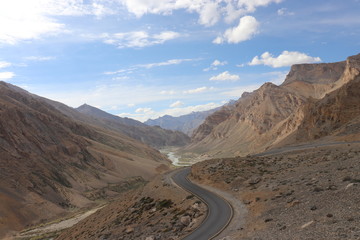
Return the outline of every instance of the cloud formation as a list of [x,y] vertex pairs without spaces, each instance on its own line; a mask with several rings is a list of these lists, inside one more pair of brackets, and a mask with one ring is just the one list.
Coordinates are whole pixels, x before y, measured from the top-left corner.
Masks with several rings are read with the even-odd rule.
[[252,66],[257,65],[264,65],[269,66],[275,68],[290,66],[294,64],[308,63],[312,63],[321,62],[321,59],[318,57],[312,57],[304,53],[299,52],[295,51],[283,51],[279,56],[275,57],[271,54],[268,52],[263,53],[260,57],[256,56],[255,56],[249,64],[250,65]]
[[[211,102],[205,104],[195,105],[183,107],[172,107],[168,109],[165,109],[161,111],[155,111],[150,108],[142,108],[134,114],[130,113],[124,113],[118,114],[118,116],[123,117],[128,117],[136,119],[143,122],[149,119],[153,119],[166,115],[170,115],[175,117],[191,113],[192,112],[206,111],[214,108],[219,107],[224,104]],[[145,109],[145,111],[142,110]]]
[[239,24],[235,27],[227,29],[223,35],[219,36],[214,40],[213,39],[213,43],[217,44],[221,44],[225,42],[230,43],[239,43],[244,41],[249,40],[255,35],[258,33],[259,24],[257,20],[252,16],[245,16],[240,19]]
[[145,31],[135,31],[131,32],[117,33],[113,34],[105,33],[100,35],[100,38],[102,38],[104,43],[114,45],[120,48],[141,48],[165,43],[167,41],[177,38],[181,36],[181,34],[176,32],[170,31],[164,31],[157,34],[151,34]]
[[216,59],[217,60],[214,60],[210,66],[210,67],[204,69],[203,71],[216,70],[217,70],[218,66],[223,66],[227,64],[227,61],[220,61]]
[[213,87],[207,87],[203,86],[205,87],[201,87],[193,89],[183,91],[184,94],[191,94],[200,93],[214,89]]
[[46,36],[69,32],[65,24],[60,22],[56,17],[61,16],[75,16],[92,15],[98,18],[102,17],[103,15],[114,14],[112,3],[98,0],[81,1],[67,0],[40,0],[12,0],[10,1],[0,1],[0,20],[1,24],[0,29],[0,43],[7,44],[15,44],[20,41],[37,39]]
[[280,16],[291,16],[295,14],[294,12],[288,11],[288,9],[286,8],[280,8],[282,9],[278,9],[277,14]]
[[12,78],[16,75],[12,72],[0,72],[0,80],[7,80]]
[[147,64],[143,64],[135,65],[138,67],[150,69],[149,68],[164,66],[173,65],[177,65],[182,63],[185,62],[195,61],[197,59],[171,59],[163,62],[151,63]]
[[242,16],[255,11],[259,7],[263,7],[273,3],[279,3],[284,0],[208,0],[165,0],[159,1],[137,0],[119,0],[127,9],[131,13],[139,18],[146,14],[171,15],[173,11],[183,9],[189,12],[196,12],[199,16],[198,22],[205,26],[212,26],[218,22],[224,17],[225,22],[230,23]]
[[48,61],[56,59],[55,57],[51,56],[28,56],[30,57],[25,57],[24,60],[35,61]]
[[184,103],[180,101],[177,101],[173,103],[169,106],[172,108],[180,107],[184,105]]
[[13,65],[9,62],[4,61],[0,61],[0,68],[5,68],[10,66]]
[[240,79],[240,77],[238,75],[234,74],[233,75],[231,74],[227,71],[226,71],[222,73],[221,73],[218,75],[214,76],[209,79],[211,81],[236,81]]

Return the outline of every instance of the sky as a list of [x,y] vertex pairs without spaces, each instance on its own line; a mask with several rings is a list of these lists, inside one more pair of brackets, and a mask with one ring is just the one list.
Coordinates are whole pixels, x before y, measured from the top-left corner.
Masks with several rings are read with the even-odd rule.
[[30,92],[76,107],[85,103],[122,117],[130,117],[141,121],[165,115],[179,116],[195,111],[203,111],[220,106],[232,99],[237,100],[244,91],[251,92],[266,82],[282,83],[293,64],[343,61],[349,56],[360,53],[360,0],[160,0],[0,0],[0,79],[23,88]]

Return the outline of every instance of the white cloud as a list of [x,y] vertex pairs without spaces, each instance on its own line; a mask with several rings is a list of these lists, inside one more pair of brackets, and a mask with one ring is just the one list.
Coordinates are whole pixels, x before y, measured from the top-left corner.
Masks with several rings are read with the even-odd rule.
[[137,113],[151,113],[154,111],[150,108],[139,108],[134,111]]
[[199,10],[199,23],[206,26],[211,26],[217,23],[221,17],[219,9],[218,3],[214,2],[210,2],[205,5]]
[[12,78],[16,75],[12,72],[0,72],[0,80],[7,80]]
[[151,34],[145,31],[134,31],[132,32],[128,32],[111,34],[105,33],[101,34],[98,38],[102,38],[104,43],[114,45],[120,48],[141,48],[165,43],[167,41],[177,38],[181,36],[179,33],[171,31],[164,31],[157,34]]
[[180,107],[184,105],[184,103],[180,101],[177,101],[173,103],[169,106],[172,108],[175,108]]
[[205,87],[201,87],[194,89],[192,89],[188,90],[182,92],[185,94],[192,94],[199,93],[215,89],[212,87],[207,87],[203,86]]
[[304,53],[299,52],[295,51],[292,52],[288,51],[283,51],[278,57],[274,57],[268,52],[263,53],[260,57],[256,56],[255,56],[249,64],[249,65],[253,66],[254,65],[263,65],[270,66],[276,68],[281,67],[290,66],[294,64],[309,63],[321,62],[321,59],[318,57],[312,57]]
[[[138,69],[141,68],[151,69],[151,68],[164,66],[173,65],[177,65],[182,63],[185,62],[197,61],[201,59],[171,59],[166,61],[153,63],[142,64],[138,64],[130,67],[126,69],[120,69],[116,71],[109,71],[102,73],[106,75],[125,74],[123,73],[129,74]],[[123,77],[121,78],[125,78],[127,77]]]
[[160,92],[160,94],[165,95],[174,95],[176,92],[173,90],[167,90],[169,91],[164,90]]
[[38,39],[44,36],[55,35],[67,32],[66,25],[60,22],[56,17],[59,16],[73,16],[92,15],[99,17],[105,14],[112,14],[115,12],[110,8],[112,7],[101,4],[99,0],[92,0],[85,3],[84,1],[64,0],[59,1],[57,0],[13,0],[9,1],[0,1],[0,43],[11,44],[15,44],[20,41]]
[[277,14],[280,16],[290,16],[296,14],[293,12],[291,12],[286,9],[288,8],[280,8],[282,9],[278,9]]
[[227,64],[227,61],[222,61],[222,62],[216,59],[210,66],[210,67],[204,69],[203,71],[216,70],[217,70],[218,65],[219,66],[223,66]]
[[152,0],[119,0],[127,9],[131,13],[132,13],[139,18],[146,14],[154,14],[169,15],[176,10],[183,9],[189,12],[196,12],[199,16],[199,23],[206,26],[211,26],[220,21],[223,15],[225,20],[228,24],[229,23],[248,13],[254,12],[259,7],[263,7],[268,5],[271,3],[279,3],[284,0],[164,0],[160,1]]
[[118,77],[113,77],[112,80],[117,81],[127,80],[131,77],[127,76],[116,76]]
[[196,61],[198,59],[172,59],[162,62],[152,63],[146,64],[142,64],[136,65],[137,67],[146,68],[150,68],[164,66],[172,65],[176,65],[180,64],[184,62]]
[[23,58],[26,60],[33,61],[48,61],[56,59],[54,56],[31,56]]
[[240,77],[239,76],[234,74],[235,75],[232,75],[227,71],[224,72],[219,74],[220,75],[213,76],[208,80],[213,81],[236,81],[240,79]]
[[131,68],[127,69],[120,69],[116,71],[112,71],[104,72],[105,75],[111,75],[123,73],[130,73],[134,70],[136,69],[134,68]]
[[225,42],[230,43],[239,43],[244,41],[249,40],[255,35],[258,33],[258,29],[259,25],[258,21],[252,16],[245,16],[240,19],[238,26],[231,28],[227,29],[223,35],[217,37],[213,42],[213,43],[217,44],[221,44]]
[[0,61],[0,68],[5,68],[10,66],[13,65],[9,62],[4,61]]
[[[217,103],[211,102],[209,103],[203,104],[184,107],[178,107],[166,109],[162,111],[158,111],[158,112],[152,110],[147,112],[125,113],[118,114],[118,116],[123,117],[128,117],[136,119],[143,122],[149,119],[153,119],[166,115],[170,115],[175,117],[191,113],[192,112],[204,111],[219,107],[223,105],[222,103]],[[149,108],[144,108],[147,109]]]

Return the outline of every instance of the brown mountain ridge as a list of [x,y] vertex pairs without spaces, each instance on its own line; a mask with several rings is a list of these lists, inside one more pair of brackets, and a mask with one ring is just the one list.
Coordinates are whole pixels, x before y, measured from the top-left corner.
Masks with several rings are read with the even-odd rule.
[[[359,114],[357,102],[359,102],[358,83],[360,55],[349,57],[346,61],[334,63],[310,64],[293,65],[283,84],[277,86],[271,83],[266,83],[257,90],[251,93],[245,93],[231,109],[224,108],[209,116],[199,128],[195,130],[192,139],[192,143],[182,151],[200,154],[206,153],[206,157],[220,157],[243,156],[261,152],[265,150],[289,144],[294,144],[330,135],[339,138],[340,133],[335,133],[335,129],[348,129],[345,125],[351,122],[356,126]],[[352,139],[357,139],[357,131]]]
[[[97,201],[121,193],[123,185],[140,184],[167,168],[168,160],[159,152],[140,142],[116,131],[111,131],[99,125],[85,123],[63,113],[74,111],[64,105],[47,100],[29,93],[8,83],[0,82],[0,150],[1,154],[0,163],[0,239],[12,230],[20,230],[29,225],[45,221],[65,214],[76,209],[92,205]],[[82,114],[75,111],[72,113],[78,117]],[[83,119],[88,118],[84,114]]]

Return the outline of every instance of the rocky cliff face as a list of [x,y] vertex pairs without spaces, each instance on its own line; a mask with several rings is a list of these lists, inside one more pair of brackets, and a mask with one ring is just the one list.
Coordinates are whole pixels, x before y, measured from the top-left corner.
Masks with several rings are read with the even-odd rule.
[[266,83],[257,90],[240,98],[232,108],[225,108],[208,117],[205,121],[195,132],[192,139],[192,144],[185,150],[199,153],[206,152],[211,155],[220,156],[227,156],[247,154],[258,149],[264,149],[275,140],[266,135],[285,119],[304,102],[304,98],[285,88],[277,86],[271,83]]
[[[360,101],[357,89],[359,89],[357,81],[359,73],[360,55],[348,57],[347,61],[327,64],[305,64],[293,66],[284,83],[280,87],[268,82],[254,92],[245,94],[238,100],[233,109],[218,111],[208,117],[205,121],[195,132],[192,138],[192,144],[184,150],[188,151],[217,157],[240,155],[259,152],[272,147],[321,137],[333,134],[334,130],[339,128],[350,121],[355,125],[354,121],[360,115],[356,103]],[[305,134],[299,134],[302,130]]]
[[41,220],[46,220],[64,214],[72,209],[91,205],[95,201],[110,195],[118,194],[121,188],[116,188],[136,175],[142,181],[153,177],[159,170],[167,168],[167,159],[157,151],[139,142],[124,135],[104,129],[100,126],[86,124],[65,115],[43,99],[7,83],[0,82],[0,190],[0,238],[12,230],[19,230],[30,224],[37,223]]
[[76,110],[90,117],[92,121],[97,123],[108,129],[119,132],[144,143],[156,148],[160,148],[168,146],[184,146],[190,142],[190,138],[185,134],[181,132],[177,131],[167,130],[162,128],[158,126],[149,126],[145,124],[135,120],[127,118],[121,118],[105,112],[101,110],[91,106],[85,104],[76,109]]
[[360,133],[359,125],[360,127],[360,104],[360,55],[347,58],[346,67],[337,85],[337,89],[330,93],[320,100],[310,100],[303,106],[301,110],[304,116],[302,121],[295,133],[297,140],[311,140],[333,135],[337,136],[352,135]]
[[293,65],[284,82],[283,85],[286,85],[296,81],[307,82],[305,83],[326,84],[330,84],[336,82],[341,76],[345,70],[346,62],[342,60],[342,62],[331,63],[309,64],[299,64]]

